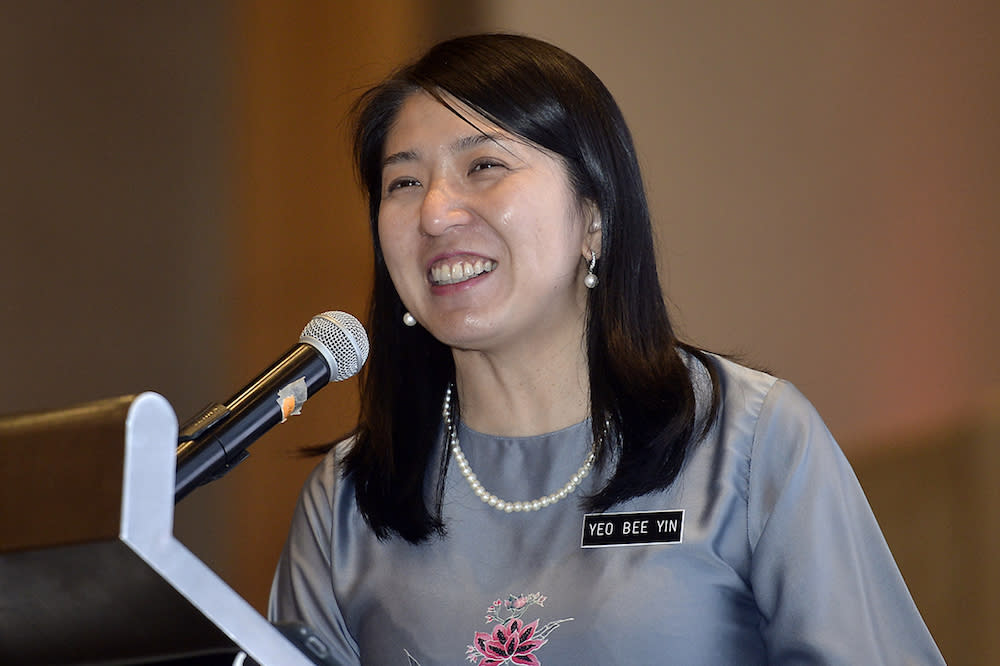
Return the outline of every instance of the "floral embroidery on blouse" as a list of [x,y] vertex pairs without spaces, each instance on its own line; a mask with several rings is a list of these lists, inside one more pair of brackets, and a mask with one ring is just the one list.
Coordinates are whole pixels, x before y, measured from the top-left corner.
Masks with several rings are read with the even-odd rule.
[[499,599],[489,606],[485,620],[487,624],[494,623],[491,632],[476,632],[473,644],[468,646],[465,659],[480,666],[501,666],[509,664],[524,666],[541,666],[541,662],[535,652],[548,642],[548,637],[560,624],[573,620],[573,617],[549,622],[539,629],[539,618],[529,623],[522,618],[528,608],[535,605],[543,608],[546,597],[537,592],[529,595],[519,594],[511,594],[504,600]]

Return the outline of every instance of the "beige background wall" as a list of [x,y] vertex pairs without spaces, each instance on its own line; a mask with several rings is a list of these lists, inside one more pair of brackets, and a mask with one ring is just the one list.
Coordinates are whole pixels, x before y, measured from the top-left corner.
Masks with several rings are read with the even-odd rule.
[[[985,483],[984,466],[954,464],[940,475],[930,448],[952,461],[974,449],[993,471],[997,461],[961,421],[981,423],[982,403],[1000,387],[1000,364],[991,347],[1000,323],[993,257],[1000,255],[1000,199],[994,189],[1000,158],[1000,16],[992,3],[815,3],[505,2],[89,2],[5,3],[0,30],[0,373],[0,412],[42,408],[147,389],[164,392],[184,419],[205,402],[225,399],[290,346],[308,317],[327,308],[363,314],[368,265],[363,212],[347,159],[341,118],[357,89],[441,35],[485,29],[511,29],[549,38],[587,61],[615,92],[635,132],[657,222],[665,280],[679,322],[689,338],[713,349],[738,352],[794,381],[812,398],[861,471],[878,487],[872,503],[886,507],[887,535],[919,554],[919,537],[900,518],[913,494],[916,506],[945,506],[961,548],[940,539],[928,558],[900,561],[915,590],[927,588],[928,618],[952,663],[968,663],[955,598],[919,582],[936,580],[976,591],[970,539],[984,528],[951,490]],[[179,505],[178,534],[246,598],[261,609],[297,490],[313,462],[294,458],[295,447],[321,441],[351,427],[355,385],[332,385],[311,402],[303,417],[269,433],[242,467]]]

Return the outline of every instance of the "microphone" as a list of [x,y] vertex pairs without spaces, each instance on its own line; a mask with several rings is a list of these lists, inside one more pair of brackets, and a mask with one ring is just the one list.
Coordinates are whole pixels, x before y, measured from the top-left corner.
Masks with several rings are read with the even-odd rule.
[[175,504],[196,487],[219,478],[248,456],[247,447],[272,427],[299,413],[304,402],[329,382],[345,380],[357,374],[367,358],[370,345],[364,328],[354,316],[340,311],[328,311],[313,317],[303,330],[298,343],[291,348],[274,364],[224,404],[210,404],[180,428],[176,460]]

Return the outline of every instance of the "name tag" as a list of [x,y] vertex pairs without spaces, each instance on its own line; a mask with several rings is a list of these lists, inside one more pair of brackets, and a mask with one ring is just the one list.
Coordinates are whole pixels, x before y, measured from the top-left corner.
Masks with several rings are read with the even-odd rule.
[[588,514],[584,516],[581,547],[587,548],[678,543],[682,543],[684,510],[670,510],[629,513],[610,513]]

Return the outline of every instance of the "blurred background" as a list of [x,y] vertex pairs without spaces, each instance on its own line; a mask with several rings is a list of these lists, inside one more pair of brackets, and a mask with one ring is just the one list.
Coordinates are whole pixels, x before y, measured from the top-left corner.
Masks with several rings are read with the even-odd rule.
[[[333,308],[364,316],[370,268],[365,212],[349,162],[344,113],[359,91],[440,38],[469,32],[509,30],[546,38],[585,60],[614,92],[635,134],[656,221],[663,282],[683,336],[712,350],[736,354],[793,382],[814,402],[855,466],[917,602],[950,664],[1000,663],[1000,576],[995,565],[1000,552],[1000,358],[995,352],[1000,316],[996,259],[1000,252],[1000,6],[987,0],[854,2],[696,2],[557,0],[115,1],[3,0],[0,14],[0,414],[52,408],[151,389],[167,396],[183,422],[206,403],[225,400],[289,348],[312,315]],[[317,460],[298,457],[297,448],[327,441],[352,427],[358,390],[354,380],[330,386],[310,401],[302,416],[268,433],[237,470],[178,504],[178,537],[261,612],[300,485]]]

